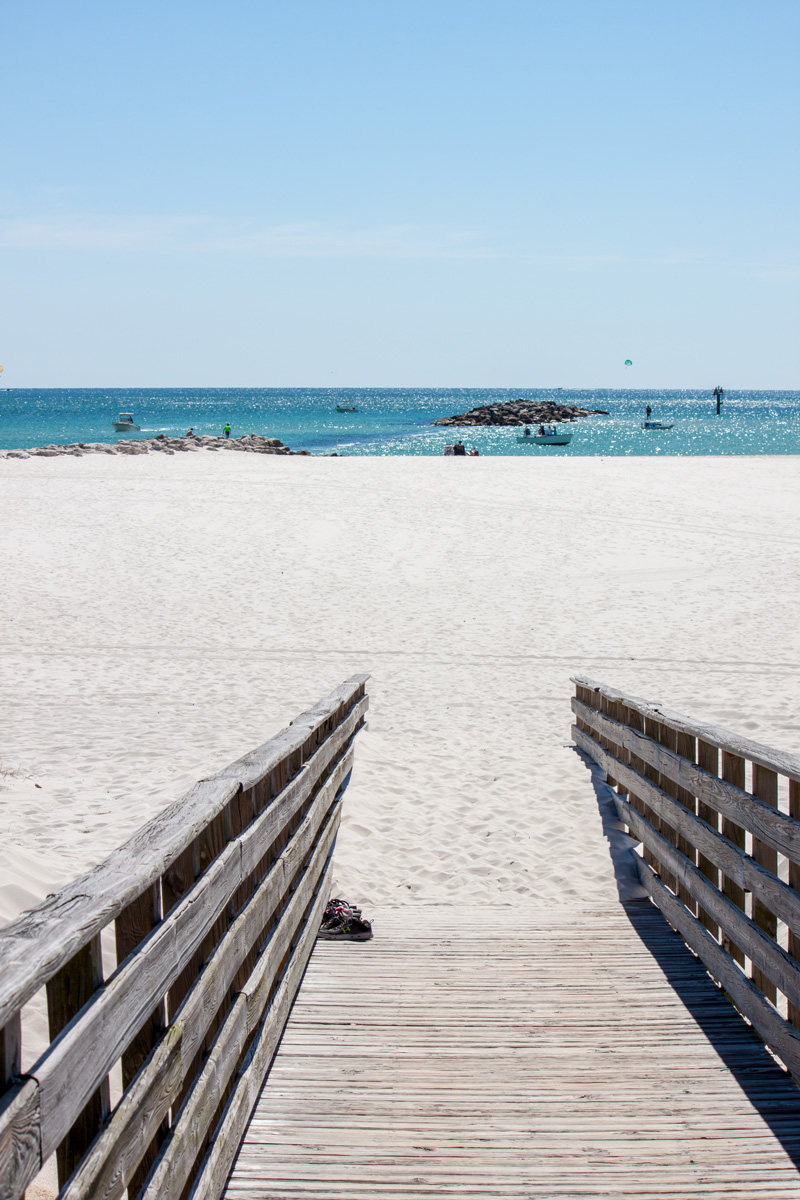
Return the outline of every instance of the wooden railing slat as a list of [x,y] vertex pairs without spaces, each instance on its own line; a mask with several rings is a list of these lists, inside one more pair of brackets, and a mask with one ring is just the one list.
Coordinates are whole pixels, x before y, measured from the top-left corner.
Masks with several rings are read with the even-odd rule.
[[778,1054],[795,1078],[800,1078],[800,1036],[776,1011],[724,950],[676,897],[661,882],[643,861],[639,859],[639,874],[642,883],[655,903],[728,994],[742,1014],[747,1018],[769,1046]]
[[[225,767],[215,778],[235,778],[245,791],[254,786],[267,776],[280,761],[299,748],[344,705],[348,705],[358,694],[363,695],[365,682],[369,679],[368,673],[353,676],[308,711],[295,718],[284,732]],[[276,750],[279,738],[281,749]]]
[[[313,859],[303,878],[306,892],[315,882],[313,874],[327,857],[335,831],[326,829],[314,843],[344,777],[352,766],[353,750],[350,746],[318,794],[304,822],[249,903],[225,935],[205,971],[191,989],[177,1013],[169,1030],[135,1081],[125,1099],[60,1200],[74,1200],[100,1194],[107,1200],[120,1194],[130,1181],[138,1178],[139,1155],[144,1155],[148,1138],[157,1132],[161,1119],[175,1103],[197,1051],[202,1048],[206,1032],[224,997],[228,996],[231,984],[241,961],[256,942],[286,886],[313,847]],[[258,961],[259,978],[268,971],[275,953],[268,948]],[[302,881],[297,890],[301,898],[304,893]],[[291,922],[296,907],[286,914]],[[247,1005],[245,1001],[245,1032],[247,1028]]]
[[0,930],[0,1025],[21,1008],[52,975],[147,887],[155,881],[203,827],[213,809],[221,809],[235,792],[235,785],[229,780],[208,780],[195,785],[185,797],[139,831],[101,865],[47,899],[43,904]]
[[699,871],[686,860],[669,842],[629,805],[620,796],[615,801],[621,819],[628,823],[642,842],[651,845],[659,858],[666,862],[693,895],[717,921],[724,933],[729,932],[737,947],[742,947],[744,951],[794,1004],[800,1004],[800,966],[731,901],[712,886]]
[[[652,812],[657,816],[664,812],[684,836],[702,851],[706,861],[716,872],[719,866],[740,886],[760,896],[769,907],[788,924],[797,923],[800,928],[800,895],[755,861],[700,818],[689,812],[681,812],[676,801],[639,776],[629,767],[616,767],[611,763],[612,770],[616,769],[630,790],[639,790],[646,796]],[[576,743],[605,769],[607,754],[590,736],[574,727],[573,736]],[[655,822],[646,819],[655,827]]]
[[672,728],[703,740],[731,753],[800,782],[800,758],[771,748],[714,725],[700,722],[660,705],[631,696],[585,676],[579,675],[570,677],[575,684],[608,699],[620,701],[627,706],[657,721],[666,721]]
[[[179,1200],[203,1144],[209,1120],[216,1111],[228,1081],[236,1069],[242,1049],[262,1018],[279,963],[297,932],[305,910],[315,891],[323,891],[327,873],[323,873],[322,883],[316,877],[317,866],[328,858],[338,826],[340,809],[340,804],[334,809],[315,849],[313,869],[307,871],[259,960],[247,989],[239,994],[196,1081],[175,1121],[170,1140],[165,1146],[147,1184],[141,1200]],[[327,896],[322,896],[308,920],[316,932]]]
[[29,1184],[41,1170],[41,1126],[39,1102],[39,1089],[35,1080],[26,1079],[14,1084],[0,1097],[0,1196],[5,1200],[20,1200]]
[[140,1186],[135,1182],[141,1174],[141,1164],[147,1159],[172,1102],[180,1087],[183,1068],[181,1055],[182,1027],[174,1024],[166,1033],[152,1053],[144,1069],[125,1093],[111,1120],[61,1194],[58,1200],[86,1200],[90,1197],[111,1200],[122,1195],[130,1183],[132,1197],[137,1194]]
[[197,949],[239,879],[239,856],[233,853],[215,860],[181,905],[152,932],[138,955],[131,956],[117,971],[31,1069],[41,1087],[43,1153],[46,1157],[65,1133],[65,1125],[96,1088],[98,1077],[104,1077],[126,1049],[153,1009]]
[[[614,798],[618,815],[642,850],[635,858],[642,883],[654,901],[800,1082],[800,879],[800,759],[621,692],[583,676],[575,676],[573,741],[602,768],[619,793]],[[779,775],[789,778],[789,815],[779,810]],[[778,920],[788,926],[788,951],[778,944]],[[779,876],[779,855],[788,859],[788,885]],[[780,993],[788,1002],[788,1022],[776,1011]],[[751,792],[746,791],[748,761],[752,763]],[[752,835],[752,852],[747,854],[748,832]],[[748,915],[747,893],[752,896],[752,912]]]
[[[353,740],[367,712],[366,675],[353,677],[263,746],[194,788],[143,828],[100,865],[0,932],[0,1198],[18,1200],[45,1160],[57,1150],[62,1200],[136,1196],[169,1128],[208,1075],[203,1046],[220,1056],[232,1021],[242,1023],[214,1077],[216,1111],[203,1111],[199,1150],[224,1111],[229,1126],[231,1088],[240,1111],[242,1091],[234,1082],[244,1053],[248,1087],[271,1039],[276,1044],[321,919],[343,788],[353,763]],[[16,1080],[20,1067],[20,1008],[46,983],[52,1043],[25,1078]],[[100,930],[116,921],[117,968],[106,982],[102,977]],[[109,1115],[108,1072],[121,1059],[123,1095],[113,1115]],[[186,1191],[195,1175],[197,1148],[182,1186]],[[186,1125],[169,1134],[170,1146],[183,1136]],[[255,1033],[266,1007],[265,1028]]]
[[202,986],[196,985],[188,995],[177,1017],[186,1028],[185,1043],[188,1055],[193,1055],[202,1044],[207,1015],[229,988],[246,954],[258,941],[265,922],[269,920],[286,888],[312,846],[321,824],[352,762],[352,750],[348,750],[342,759],[341,764],[323,786],[306,818],[262,882],[249,905],[238,917],[226,934],[204,972]]
[[222,811],[242,786],[250,786],[300,746],[356,695],[363,695],[366,675],[357,675],[343,684],[312,709],[298,717],[286,731],[216,775],[199,783],[139,830],[100,865],[48,898],[44,903],[0,929],[0,1027],[4,1027],[19,1009],[86,943],[167,870],[216,815]]
[[344,745],[354,736],[358,724],[367,710],[368,702],[364,700],[356,705],[349,716],[322,745],[296,776],[284,787],[259,818],[244,831],[240,839],[242,858],[242,874],[244,878],[255,870],[264,852],[264,845],[269,846],[295,815],[303,803],[307,800],[311,790],[318,779],[329,768]]
[[[765,843],[790,857],[794,854],[800,863],[800,820],[773,808],[732,783],[722,780],[702,769],[700,765],[686,761],[631,728],[620,726],[605,734],[628,748],[650,767],[669,776],[682,787],[734,823],[747,829]],[[572,711],[597,732],[607,729],[603,722],[608,721],[573,697]]]
[[[248,1052],[236,1085],[202,1166],[201,1172],[191,1192],[191,1200],[218,1200],[222,1193],[246,1126],[278,1044],[314,944],[319,921],[324,910],[326,887],[321,886],[313,912],[307,922],[260,1029]],[[324,883],[331,877],[327,874]]]
[[[256,966],[240,992],[246,1000],[248,1032],[252,1033],[261,1019],[266,1006],[272,984],[278,973],[280,960],[289,948],[289,944],[294,934],[290,932],[291,924],[281,933],[280,924],[263,951]],[[339,825],[341,813],[341,800],[330,814],[315,851],[315,858],[319,860],[321,869],[322,860],[329,858]],[[286,911],[294,913],[296,907],[298,917],[313,897],[309,879],[309,888],[301,892],[299,888],[288,903]]]
[[[64,1124],[95,1089],[98,1075],[105,1075],[129,1044],[155,1006],[186,966],[219,918],[230,897],[263,854],[276,823],[271,805],[247,828],[241,838],[227,844],[168,917],[150,934],[133,959],[122,964],[100,994],[96,995],[70,1030],[69,1039],[56,1041],[32,1069],[42,1089],[43,1152],[47,1155],[65,1133]],[[311,763],[308,770],[291,783],[290,809],[304,802],[315,781]],[[285,822],[287,811],[285,805],[281,810]],[[217,942],[224,932],[221,928],[216,935]]]

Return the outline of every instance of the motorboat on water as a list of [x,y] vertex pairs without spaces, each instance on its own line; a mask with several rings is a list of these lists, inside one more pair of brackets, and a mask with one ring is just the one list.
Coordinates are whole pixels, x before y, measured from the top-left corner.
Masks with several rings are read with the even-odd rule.
[[572,439],[572,432],[560,432],[556,426],[540,426],[539,431],[535,434],[527,427],[522,435],[517,436],[517,442],[523,444],[550,445],[568,445]]
[[336,407],[336,411],[340,413],[356,413],[359,411],[357,406],[337,403]]
[[112,422],[114,431],[119,432],[141,431],[141,427],[133,421],[133,413],[119,413],[119,419]]
[[642,423],[642,428],[649,431],[658,430],[669,430],[673,428],[674,422],[646,421]]

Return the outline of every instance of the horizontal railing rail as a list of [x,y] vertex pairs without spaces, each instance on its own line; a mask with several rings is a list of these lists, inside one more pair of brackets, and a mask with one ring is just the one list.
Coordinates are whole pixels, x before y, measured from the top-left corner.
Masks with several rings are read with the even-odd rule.
[[[328,894],[332,852],[340,816],[342,788],[352,767],[354,736],[363,725],[368,705],[364,675],[352,678],[272,740],[200,784],[131,837],[103,863],[0,931],[0,1200],[17,1200],[48,1158],[56,1153],[61,1198],[167,1197],[218,1196],[281,1033],[315,939]],[[21,1010],[42,987],[46,987],[51,1043],[25,1075],[21,1074]],[[100,937],[109,926],[113,931],[118,966],[103,979]],[[121,1097],[111,1110],[109,1078],[121,1071]]]
[[636,862],[644,889],[791,1073],[800,1079],[800,759],[624,693],[584,676],[575,676],[573,742],[605,771],[609,785],[616,789],[615,802],[619,819],[643,849]]

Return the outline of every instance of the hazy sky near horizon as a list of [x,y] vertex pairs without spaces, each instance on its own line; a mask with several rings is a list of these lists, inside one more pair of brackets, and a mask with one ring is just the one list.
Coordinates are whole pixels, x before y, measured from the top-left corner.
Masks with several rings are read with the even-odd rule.
[[796,0],[527,0],[406,0],[402,3],[142,0],[30,0],[4,6],[0,196],[0,352],[4,386],[575,386],[800,388],[798,168],[800,7]]

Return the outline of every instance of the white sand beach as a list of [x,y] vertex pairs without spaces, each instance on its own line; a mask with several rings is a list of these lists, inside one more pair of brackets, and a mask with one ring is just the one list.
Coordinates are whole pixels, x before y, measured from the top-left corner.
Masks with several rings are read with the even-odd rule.
[[[96,862],[193,782],[261,743],[350,674],[370,671],[370,726],[361,734],[336,853],[335,892],[363,906],[380,934],[381,915],[398,906],[451,906],[454,927],[465,907],[533,906],[601,906],[616,902],[617,890],[589,771],[570,744],[570,673],[581,672],[797,753],[800,748],[795,682],[800,652],[796,613],[800,482],[795,458],[575,459],[289,458],[200,454],[174,456],[62,458],[0,461],[3,649],[0,673],[4,733],[0,750],[0,922],[5,922]],[[42,997],[25,1009],[23,1064],[32,1062],[47,1042]],[[52,1161],[29,1196],[50,1197],[57,1191]]]
[[800,482],[795,458],[548,459],[283,458],[203,455],[2,461],[2,692],[0,920],[6,921],[100,858],[194,781],[260,743],[351,673],[371,672],[369,730],[361,736],[337,851],[337,890],[375,915],[395,904],[480,905],[601,903],[617,894],[587,769],[569,745],[571,673],[580,672],[796,752],[800,749],[800,719],[794,699],[800,640],[796,618]]

